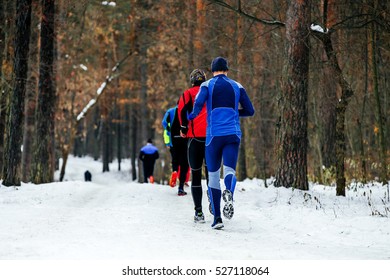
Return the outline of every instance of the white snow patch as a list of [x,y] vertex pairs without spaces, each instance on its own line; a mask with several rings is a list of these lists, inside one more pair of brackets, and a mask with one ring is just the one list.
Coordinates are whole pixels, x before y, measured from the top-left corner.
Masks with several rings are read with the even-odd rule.
[[[390,260],[390,238],[389,203],[385,200],[386,188],[376,183],[368,185],[355,185],[347,189],[347,197],[336,197],[334,187],[311,184],[309,192],[270,186],[270,179],[266,188],[263,180],[255,179],[238,182],[235,194],[235,214],[232,220],[224,219],[225,229],[217,231],[210,228],[213,216],[209,213],[205,182],[203,186],[203,208],[206,219],[206,224],[194,224],[193,219],[194,211],[190,188],[186,188],[189,195],[182,197],[177,196],[177,189],[161,184],[142,184],[131,181],[130,160],[122,160],[122,171],[117,171],[117,162],[110,164],[110,172],[102,172],[102,163],[89,158],[69,157],[64,182],[37,185],[28,182],[20,187],[0,187],[0,260],[54,260],[81,259],[103,260],[107,259],[148,260],[347,260]],[[88,169],[92,174],[92,182],[83,182],[83,174]]]

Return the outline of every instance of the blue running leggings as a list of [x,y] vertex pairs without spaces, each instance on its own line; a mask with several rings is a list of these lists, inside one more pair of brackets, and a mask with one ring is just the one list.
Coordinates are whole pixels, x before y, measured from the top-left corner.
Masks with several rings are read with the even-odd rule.
[[220,217],[220,212],[221,189],[220,182],[220,169],[223,160],[224,183],[227,189],[234,193],[236,178],[235,173],[240,142],[240,138],[236,135],[228,135],[226,136],[214,136],[210,142],[206,147],[206,159],[209,176],[209,187],[208,189],[212,204],[213,212],[215,217]]

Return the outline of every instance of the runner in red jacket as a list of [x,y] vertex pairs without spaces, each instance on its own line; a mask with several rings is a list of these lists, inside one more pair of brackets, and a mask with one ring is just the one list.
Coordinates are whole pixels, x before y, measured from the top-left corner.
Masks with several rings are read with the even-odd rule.
[[[200,86],[206,79],[205,73],[200,69],[194,69],[190,75],[190,80],[192,87],[184,91],[178,102],[178,114],[181,127],[181,136],[188,138],[188,159],[192,174],[191,194],[194,202],[195,214],[194,221],[204,223],[204,215],[202,209],[202,197],[203,191],[201,182],[202,176],[202,166],[205,159],[205,143],[207,120],[207,113],[205,105],[196,119],[190,121],[186,118],[192,111],[195,98],[199,90]],[[208,177],[207,166],[205,162],[205,175],[208,182]]]

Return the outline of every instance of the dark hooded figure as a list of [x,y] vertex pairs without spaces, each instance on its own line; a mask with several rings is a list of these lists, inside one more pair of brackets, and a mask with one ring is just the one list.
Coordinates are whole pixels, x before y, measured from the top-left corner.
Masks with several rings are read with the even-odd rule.
[[154,179],[153,175],[155,162],[159,157],[158,148],[153,145],[152,141],[153,140],[149,138],[146,145],[142,147],[140,151],[139,158],[143,163],[144,182],[147,183],[149,179],[149,183],[154,183]]

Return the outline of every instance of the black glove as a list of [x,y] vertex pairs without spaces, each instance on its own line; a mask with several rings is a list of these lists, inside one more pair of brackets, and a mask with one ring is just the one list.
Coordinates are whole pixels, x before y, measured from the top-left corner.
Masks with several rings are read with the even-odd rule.
[[181,126],[180,129],[181,133],[185,135],[186,135],[188,131],[188,127],[184,126]]

